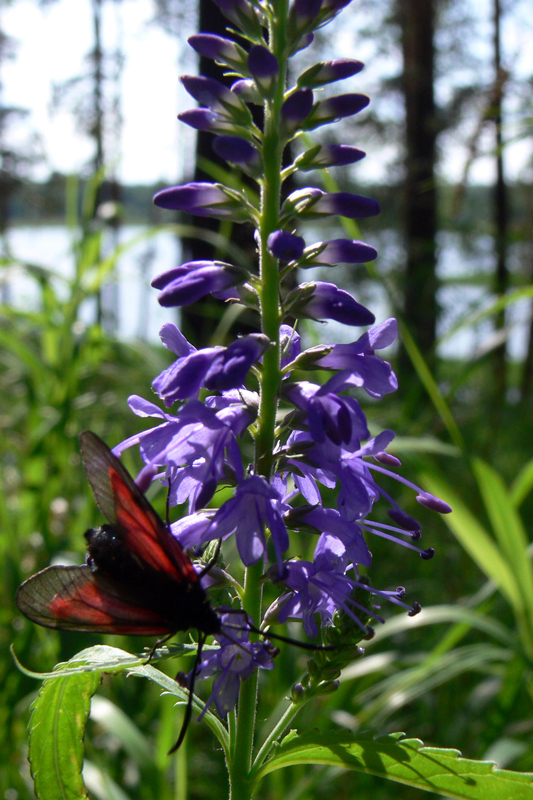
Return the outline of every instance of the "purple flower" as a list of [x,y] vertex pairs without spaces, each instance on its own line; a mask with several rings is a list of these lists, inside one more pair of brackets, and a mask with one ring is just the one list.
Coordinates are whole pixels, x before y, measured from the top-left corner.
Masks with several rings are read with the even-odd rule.
[[322,196],[313,206],[311,210],[312,216],[331,215],[337,215],[344,216],[348,218],[362,218],[377,215],[380,211],[380,207],[376,200],[345,192],[329,193],[324,192]]
[[283,369],[297,358],[301,352],[301,338],[295,329],[288,325],[282,324],[280,328],[281,358],[281,367]]
[[263,334],[251,334],[236,340],[226,348],[218,346],[195,351],[181,357],[155,379],[151,385],[164,401],[167,408],[172,406],[174,402],[198,396],[199,390],[204,387],[213,390],[222,391],[242,386],[250,368],[259,358],[270,342]]
[[234,82],[231,87],[232,92],[242,98],[245,102],[260,105],[262,104],[263,99],[257,88],[255,82],[249,79],[241,79]]
[[289,13],[288,28],[293,41],[299,39],[304,32],[309,32],[318,16],[321,6],[322,0],[294,0]]
[[191,304],[207,294],[217,292],[221,292],[246,280],[248,276],[247,272],[230,264],[213,261],[191,261],[157,276],[151,283],[152,287],[161,290],[158,300],[160,305],[166,307],[182,306]]
[[319,635],[315,615],[319,613],[322,626],[330,624],[334,613],[339,608],[346,609],[346,604],[354,586],[354,581],[345,575],[349,562],[345,546],[336,536],[322,533],[316,548],[313,562],[305,561],[290,561],[284,565],[283,582],[291,592],[279,598],[280,609],[278,613],[279,621],[283,623],[290,618],[302,619],[305,632],[312,638]]
[[378,398],[397,389],[398,385],[396,376],[389,363],[374,354],[374,350],[387,347],[394,342],[397,334],[396,321],[392,318],[364,333],[357,341],[350,344],[335,344],[327,347],[319,346],[306,350],[298,356],[294,364],[288,365],[296,369],[316,368],[348,371],[350,375],[349,385],[363,387],[371,397]]
[[254,45],[250,50],[248,58],[248,68],[259,90],[266,94],[270,93],[279,73],[279,65],[277,60],[273,53],[265,47],[261,45]]
[[165,481],[170,488],[169,500],[171,505],[178,505],[188,501],[190,513],[208,504],[222,478],[233,476],[233,480],[240,481],[244,478],[241,455],[236,439],[255,418],[252,408],[236,401],[216,412],[198,401],[190,400],[181,408],[176,416],[165,413],[152,403],[134,396],[128,402],[133,411],[141,416],[156,416],[164,421],[160,424],[129,438],[113,450],[118,455],[131,445],[138,444],[144,462],[165,469]]
[[212,34],[205,33],[194,35],[188,38],[188,42],[194,50],[202,56],[212,59],[227,66],[236,71],[242,72],[246,65],[246,53],[244,49],[231,40]]
[[[221,633],[214,636],[221,648],[209,652],[200,663],[197,674],[199,678],[207,678],[216,675],[211,694],[206,703],[201,717],[205,712],[213,701],[220,716],[225,717],[236,705],[241,682],[247,679],[258,669],[270,669],[274,667],[273,656],[276,652],[268,641],[251,643],[248,639],[249,633],[247,617],[245,613],[236,614],[228,612],[220,614],[221,626]],[[189,683],[192,677],[189,673]]]
[[277,230],[269,235],[267,242],[268,248],[273,255],[282,261],[287,262],[299,259],[303,254],[305,246],[305,242],[303,238],[285,231]]
[[362,70],[364,66],[362,62],[352,59],[337,59],[332,61],[322,62],[314,65],[300,75],[297,82],[299,87],[304,87],[315,88],[353,76]]
[[207,108],[195,108],[184,111],[178,114],[178,119],[196,130],[209,132],[215,134],[236,134],[242,131],[242,126],[238,126],[230,120]]
[[211,514],[202,511],[187,515],[182,517],[170,525],[171,532],[178,540],[183,548],[187,550],[191,550],[199,545],[205,532],[211,523]]
[[358,240],[336,239],[325,242],[320,242],[309,246],[307,250],[309,253],[299,266],[307,268],[313,266],[335,266],[341,263],[366,263],[373,260],[377,257],[377,251],[371,246]]
[[323,443],[327,438],[335,445],[342,445],[347,449],[352,450],[359,449],[360,439],[367,439],[370,435],[368,430],[365,416],[356,400],[350,397],[342,396],[336,393],[346,388],[345,374],[341,374],[335,376],[323,386],[318,385],[303,381],[290,385],[286,388],[285,393],[289,400],[306,412],[309,429],[313,440],[318,443]]
[[203,543],[215,539],[225,539],[235,532],[237,547],[242,561],[247,567],[259,560],[265,553],[266,546],[264,528],[269,528],[279,564],[281,564],[282,553],[289,547],[288,533],[283,518],[283,513],[287,508],[277,490],[262,477],[258,475],[254,475],[240,482],[233,497],[227,501],[217,510],[209,528],[204,535]]
[[301,171],[307,171],[336,166],[343,166],[354,163],[364,158],[366,154],[360,149],[347,145],[324,144],[314,146],[297,157],[294,162],[296,167]]
[[242,99],[223,84],[212,78],[201,76],[181,76],[180,80],[189,94],[202,105],[207,107],[220,116],[235,124],[246,126],[253,124],[250,111]]
[[375,317],[370,311],[360,304],[347,292],[337,288],[336,284],[320,281],[302,284],[290,293],[286,302],[286,312],[298,317],[303,317],[318,320],[331,319],[349,325],[370,325],[375,321]]
[[320,18],[321,26],[333,19],[345,7],[350,4],[351,0],[322,0]]
[[318,217],[336,215],[344,216],[348,218],[361,218],[377,215],[380,211],[380,207],[376,200],[345,192],[327,193],[315,187],[308,187],[294,191],[285,201],[282,208],[283,214],[282,220],[291,219],[299,216],[305,219],[313,219]]
[[158,192],[154,196],[153,201],[155,205],[165,209],[185,211],[193,215],[228,219],[238,221],[250,220],[250,215],[247,211],[247,205],[244,198],[239,200],[235,195],[219,185],[206,182],[192,182],[182,185],[169,187]]
[[260,158],[257,149],[247,141],[239,137],[231,136],[217,136],[213,141],[212,146],[217,155],[231,163],[242,165],[260,166]]
[[305,119],[305,130],[312,130],[318,127],[352,115],[356,114],[367,106],[370,101],[367,96],[360,94],[344,94],[322,100],[315,104],[311,114]]
[[220,9],[224,16],[228,19],[253,40],[261,40],[263,33],[261,23],[253,6],[248,0],[213,0]]
[[347,558],[355,564],[367,567],[371,567],[372,557],[365,540],[361,526],[356,523],[345,520],[336,509],[317,507],[312,509],[300,518],[303,522],[315,528],[318,532],[329,534],[339,539],[344,545]]
[[294,92],[285,100],[281,108],[280,119],[284,126],[284,130],[287,136],[294,133],[301,125],[311,111],[313,106],[313,92],[309,89],[305,88]]

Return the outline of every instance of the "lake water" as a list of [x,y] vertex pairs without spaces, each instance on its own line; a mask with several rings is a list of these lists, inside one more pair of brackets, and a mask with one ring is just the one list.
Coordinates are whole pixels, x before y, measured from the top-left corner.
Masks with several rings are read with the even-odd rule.
[[[136,243],[120,257],[114,281],[108,284],[103,293],[103,302],[109,313],[109,328],[126,340],[142,339],[152,342],[159,341],[158,332],[164,322],[177,321],[177,309],[162,309],[157,302],[157,292],[149,287],[154,276],[180,263],[180,250],[175,236],[167,230],[162,230],[150,238]],[[464,284],[464,277],[491,273],[493,264],[492,243],[490,237],[478,236],[470,250],[465,253],[457,234],[445,232],[439,236],[439,275],[445,283],[440,290],[438,299],[442,309],[440,336],[467,314],[490,305],[491,296],[485,287]],[[14,227],[8,234],[9,251],[17,260],[48,268],[58,276],[55,284],[57,291],[67,293],[63,278],[71,278],[74,273],[74,263],[67,229],[63,226]],[[350,284],[350,267],[341,267],[321,272],[322,280],[336,280],[372,310],[379,322],[391,315],[390,305],[383,288],[374,282],[366,281],[358,288]],[[4,281],[0,286],[3,300],[13,307],[26,310],[39,308],[39,289],[34,280],[19,266],[4,271]],[[471,358],[490,345],[493,326],[489,320],[463,330],[443,342],[439,349],[441,356]],[[528,300],[514,305],[508,312],[509,350],[513,358],[523,358],[526,348],[530,309]],[[379,253],[377,268],[385,274],[402,262],[401,244],[395,231],[384,231],[371,238]],[[347,326],[328,324],[318,328],[319,341],[351,341],[360,334]],[[149,229],[141,226],[124,226],[120,232],[120,244],[128,243]],[[94,321],[95,305],[88,303],[81,310],[82,322]],[[518,254],[511,251],[511,264],[518,270]],[[308,270],[301,280],[309,280],[319,276]],[[460,279],[461,283],[454,284],[454,279]]]

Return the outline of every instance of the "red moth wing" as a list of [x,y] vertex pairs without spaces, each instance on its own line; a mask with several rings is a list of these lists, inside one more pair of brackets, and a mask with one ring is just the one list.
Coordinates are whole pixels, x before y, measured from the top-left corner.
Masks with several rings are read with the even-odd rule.
[[98,506],[109,522],[119,527],[121,539],[130,551],[156,570],[163,572],[178,582],[195,582],[199,579],[190,560],[178,542],[171,534],[120,461],[97,435],[89,431],[83,431],[80,436],[80,442],[83,464]]
[[163,636],[173,632],[161,614],[135,603],[134,589],[126,594],[123,587],[119,588],[99,573],[93,572],[87,565],[81,566],[51,566],[24,581],[17,591],[16,602],[19,609],[27,618],[40,625],[51,628],[92,633]]

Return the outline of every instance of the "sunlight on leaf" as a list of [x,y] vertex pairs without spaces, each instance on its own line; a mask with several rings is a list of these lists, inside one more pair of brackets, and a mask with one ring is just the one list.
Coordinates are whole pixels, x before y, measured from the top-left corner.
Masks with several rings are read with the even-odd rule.
[[275,770],[294,765],[317,764],[341,767],[378,776],[423,790],[462,800],[533,800],[533,774],[513,772],[497,769],[492,763],[466,759],[456,750],[426,747],[417,739],[404,739],[402,734],[393,734],[374,739],[370,734],[356,736],[342,732],[312,733],[299,736],[292,732],[282,742],[274,757],[260,768],[255,776],[257,783],[266,775]]
[[101,676],[97,673],[87,673],[50,680],[46,680],[33,704],[29,728],[29,758],[36,796],[41,800],[80,800],[87,797],[81,773],[84,753],[83,738],[90,707],[90,701],[100,682]]

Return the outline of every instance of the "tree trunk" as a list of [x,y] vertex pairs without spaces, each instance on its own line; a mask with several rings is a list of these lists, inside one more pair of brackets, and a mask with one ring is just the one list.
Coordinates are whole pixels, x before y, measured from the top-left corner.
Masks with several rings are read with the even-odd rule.
[[[436,295],[437,290],[436,263],[437,204],[435,179],[436,145],[436,127],[434,93],[434,0],[400,0],[398,6],[402,32],[403,66],[403,84],[406,126],[405,193],[405,241],[406,257],[404,281],[404,313],[405,321],[424,357],[431,367],[435,366],[434,350],[438,309]],[[400,356],[400,369],[403,380],[416,377],[407,353],[402,350]]]
[[[509,286],[509,275],[507,265],[508,220],[508,199],[504,173],[504,145],[502,131],[502,110],[505,82],[505,77],[501,61],[501,11],[500,0],[494,0],[493,10],[494,30],[494,60],[495,88],[492,115],[495,127],[496,151],[496,182],[494,188],[495,255],[496,259],[495,282],[494,287],[498,297],[504,296]],[[504,340],[495,348],[493,362],[494,384],[493,395],[494,407],[501,407],[505,401],[507,378],[505,331],[505,311],[501,310],[495,318],[496,333],[501,332]]]

